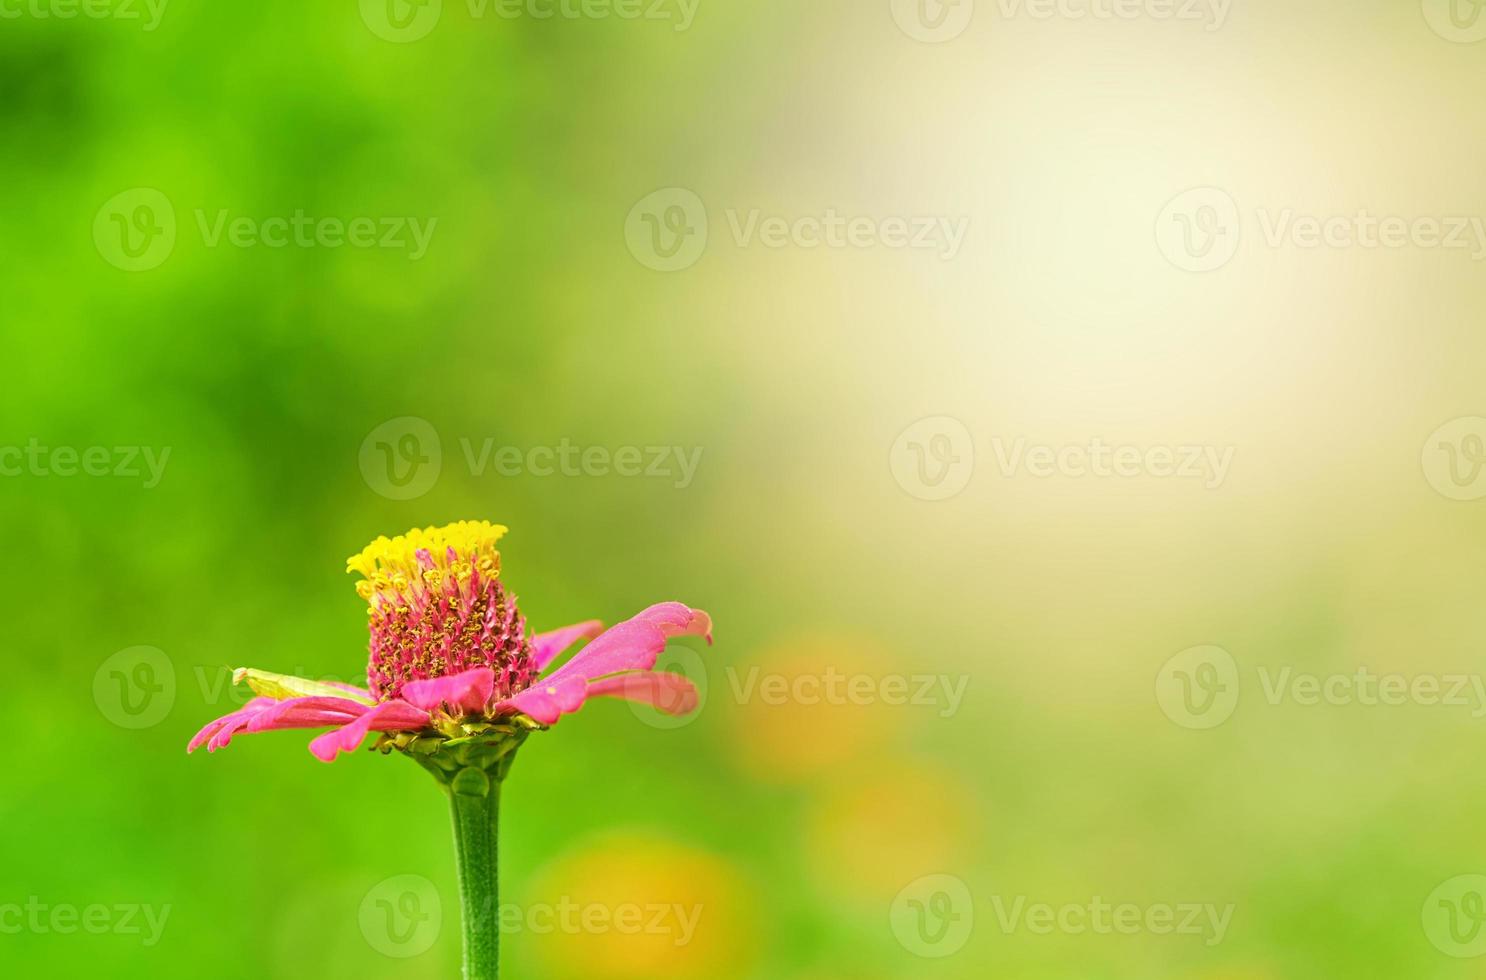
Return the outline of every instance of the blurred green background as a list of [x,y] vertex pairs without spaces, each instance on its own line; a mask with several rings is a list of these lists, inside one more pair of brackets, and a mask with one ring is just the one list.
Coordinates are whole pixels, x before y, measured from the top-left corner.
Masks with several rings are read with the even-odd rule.
[[[7,767],[0,798],[0,964],[8,975],[446,977],[459,971],[453,857],[445,800],[418,766],[364,752],[324,766],[306,752],[307,732],[245,736],[217,755],[183,753],[192,732],[239,703],[232,666],[353,679],[365,666],[365,613],[342,563],[374,536],[469,517],[505,522],[504,572],[533,628],[619,618],[673,597],[713,612],[717,646],[675,645],[667,661],[705,686],[703,711],[679,727],[617,702],[596,703],[525,746],[504,795],[503,895],[516,910],[503,952],[509,977],[834,979],[1480,977],[1486,940],[1479,780],[1482,512],[1483,251],[1438,247],[1308,246],[1267,234],[1282,217],[1486,215],[1479,99],[1486,20],[1472,4],[1221,2],[1078,17],[1010,1],[731,0],[530,8],[474,1],[219,4],[0,2],[0,291],[7,360],[0,486],[5,526]],[[1231,452],[1222,476],[1097,475],[1071,461],[1039,476],[1015,448],[1088,445]],[[1425,688],[1380,705],[1346,684],[1360,670],[1464,686],[1461,703],[1433,704]],[[756,221],[862,217],[863,237],[814,246],[813,225],[758,237]],[[955,253],[892,245],[892,221],[967,232]],[[1300,675],[1337,679],[1330,701],[1274,688]],[[1125,930],[1094,927],[1099,902],[1134,908]],[[549,928],[541,910],[598,909],[584,926]],[[1210,188],[1169,228],[1163,209],[1190,188]]]

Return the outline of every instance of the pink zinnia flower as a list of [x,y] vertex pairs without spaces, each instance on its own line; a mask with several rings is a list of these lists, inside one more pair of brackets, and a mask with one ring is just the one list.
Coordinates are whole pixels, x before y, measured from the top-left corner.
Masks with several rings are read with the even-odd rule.
[[[371,732],[384,733],[383,747],[429,758],[452,740],[502,747],[508,765],[510,752],[529,731],[554,724],[595,696],[616,697],[647,704],[667,713],[684,714],[696,708],[697,690],[686,677],[652,670],[669,638],[686,634],[711,639],[711,617],[678,602],[658,603],[606,631],[597,620],[529,636],[515,600],[501,581],[497,542],[508,529],[485,522],[461,522],[379,539],[348,561],[348,570],[364,576],[357,589],[369,602],[370,656],[366,689],[240,668],[234,674],[234,683],[246,682],[258,696],[240,709],[209,723],[189,742],[188,753],[205,744],[210,752],[227,745],[238,734],[283,729],[332,729],[310,742],[311,753],[326,762],[358,747]],[[543,671],[576,642],[591,640],[564,665],[544,675]]]
[[[188,753],[205,744],[211,752],[228,744],[235,735],[278,729],[331,729],[310,742],[311,751],[325,762],[356,748],[374,731],[382,752],[401,751],[433,773],[451,800],[464,929],[465,980],[497,980],[499,961],[497,862],[500,789],[516,752],[530,732],[553,724],[594,696],[622,697],[678,715],[695,709],[698,699],[694,685],[682,676],[652,670],[669,638],[682,635],[712,637],[709,615],[676,602],[659,603],[607,631],[595,620],[531,636],[513,598],[500,579],[500,557],[494,546],[507,529],[484,522],[462,522],[377,540],[348,561],[348,569],[364,576],[357,589],[368,602],[370,641],[367,688],[316,681],[243,668],[233,674],[258,695],[239,710],[209,723],[189,742]],[[582,639],[590,641],[563,665],[544,674],[560,655]]]

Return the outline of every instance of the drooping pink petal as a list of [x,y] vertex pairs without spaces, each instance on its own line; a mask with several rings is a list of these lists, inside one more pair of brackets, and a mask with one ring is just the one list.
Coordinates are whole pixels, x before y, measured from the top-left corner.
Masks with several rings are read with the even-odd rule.
[[553,660],[580,639],[593,639],[603,632],[603,623],[598,620],[591,620],[536,635],[532,638],[532,658],[538,672],[545,669]]
[[665,672],[636,672],[623,674],[590,682],[586,691],[589,697],[606,696],[615,697],[649,705],[664,713],[677,716],[688,714],[699,706],[699,694],[693,682],[682,675]]
[[245,732],[254,733],[272,730],[315,728],[341,725],[351,721],[370,710],[367,705],[348,699],[325,697],[301,697],[276,702],[250,719],[245,728]]
[[685,635],[703,636],[711,643],[711,618],[705,611],[691,609],[680,602],[667,602],[651,606],[630,619],[611,628],[595,639],[544,681],[539,681],[532,687],[540,687],[557,679],[576,676],[591,679],[633,670],[651,670],[669,638]]
[[343,725],[369,710],[367,706],[349,699],[322,697],[305,697],[282,700],[256,696],[240,709],[208,724],[188,744],[188,753],[205,744],[210,752],[226,747],[236,735],[270,730],[326,727]]
[[322,761],[332,762],[340,752],[355,751],[370,731],[399,731],[418,730],[432,723],[428,712],[400,700],[393,700],[376,705],[348,724],[317,737],[310,744],[310,751]]
[[401,699],[414,706],[429,712],[438,710],[443,704],[458,713],[476,713],[482,711],[493,697],[496,673],[489,667],[477,667],[454,675],[408,682],[402,686]]
[[271,698],[255,697],[246,703],[242,708],[209,722],[188,742],[187,753],[193,752],[203,744],[208,744],[208,751],[215,751],[218,736],[226,734],[220,744],[226,745],[235,733],[247,724],[251,717],[277,703]]
[[544,725],[554,724],[562,714],[577,711],[582,705],[586,697],[587,681],[583,677],[572,676],[561,678],[555,676],[538,681],[531,687],[494,705],[492,711],[496,714],[524,714]]

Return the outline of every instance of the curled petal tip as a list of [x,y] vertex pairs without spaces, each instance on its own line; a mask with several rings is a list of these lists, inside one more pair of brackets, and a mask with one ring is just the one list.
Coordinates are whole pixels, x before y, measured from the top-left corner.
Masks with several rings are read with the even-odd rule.
[[701,634],[709,646],[713,644],[714,640],[713,635],[713,622],[710,614],[702,610],[693,610],[694,620],[697,624]]

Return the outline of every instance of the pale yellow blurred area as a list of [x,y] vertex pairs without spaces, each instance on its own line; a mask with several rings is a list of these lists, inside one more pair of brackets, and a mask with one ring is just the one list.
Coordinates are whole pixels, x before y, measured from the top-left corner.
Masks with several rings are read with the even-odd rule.
[[800,841],[806,861],[820,888],[838,902],[857,907],[885,908],[905,885],[928,874],[974,866],[987,824],[987,815],[971,789],[954,772],[933,759],[885,755],[865,761],[833,782],[819,786],[812,800]]
[[538,874],[520,917],[519,941],[523,954],[541,976],[618,980],[731,978],[746,976],[757,954],[758,896],[746,874],[721,857],[645,832],[621,832],[578,843]]
[[879,678],[893,670],[894,658],[878,642],[868,637],[820,632],[802,634],[773,644],[728,669],[729,693],[743,695],[728,700],[729,744],[746,774],[766,782],[796,783],[841,778],[854,761],[874,758],[883,746],[905,738],[922,722],[924,713],[909,706],[891,706],[879,700],[832,698],[827,694],[831,676]]
[[[710,511],[722,550],[751,556],[740,576],[798,626],[797,642],[750,623],[747,661],[793,676],[824,670],[966,672],[971,694],[954,718],[909,719],[877,707],[728,705],[726,749],[749,776],[793,789],[810,878],[845,908],[885,901],[916,875],[957,872],[975,887],[980,916],[968,951],[929,965],[902,958],[909,976],[982,976],[989,964],[1020,967],[1005,975],[1174,975],[1249,980],[1288,975],[1300,911],[1339,891],[1358,896],[1302,941],[1355,965],[1373,951],[1451,977],[1418,933],[1419,902],[1438,881],[1478,862],[1458,813],[1483,797],[1469,770],[1480,723],[1469,707],[1304,705],[1267,696],[1264,681],[1282,673],[1479,673],[1483,504],[1449,499],[1427,473],[1433,433],[1451,420],[1486,414],[1486,250],[1300,243],[1293,221],[1486,218],[1486,138],[1479,103],[1486,44],[1453,44],[1432,28],[1419,2],[1233,2],[1220,29],[1173,21],[1006,17],[1007,4],[978,2],[970,28],[945,44],[906,43],[882,3],[813,5],[823,42],[756,82],[774,107],[745,155],[701,160],[685,181],[706,203],[713,233],[705,258],[683,276],[636,284],[628,300],[659,319],[727,324],[697,334],[694,355],[740,372],[736,452],[716,461],[724,484]],[[1235,903],[1234,929],[1215,951],[1147,937],[1123,941],[999,934],[987,903],[994,893],[1077,902],[1095,894]],[[955,257],[880,248],[768,248],[736,241],[733,224],[755,211],[797,219],[832,209],[845,215],[943,217],[970,229]],[[1208,733],[1184,730],[1162,714],[1153,687],[1167,658],[1198,644],[1220,644],[1239,663],[1242,692],[1234,717]],[[894,477],[894,442],[920,420],[939,415],[963,425],[974,470],[962,492],[928,501]],[[1192,448],[1224,464],[1194,477],[1031,474],[1017,447],[1080,448]],[[1168,206],[1199,188],[1216,188],[1237,208],[1234,253],[1212,271],[1191,271],[1161,235]]]

